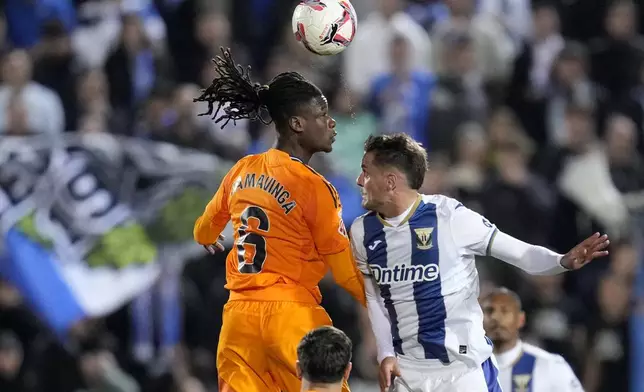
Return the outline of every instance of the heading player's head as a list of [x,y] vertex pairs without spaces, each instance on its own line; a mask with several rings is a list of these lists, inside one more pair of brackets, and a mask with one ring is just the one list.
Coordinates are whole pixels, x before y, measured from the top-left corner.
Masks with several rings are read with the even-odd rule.
[[427,169],[427,154],[424,148],[407,134],[399,133],[387,135],[371,136],[365,142],[362,164],[362,172],[356,181],[362,192],[362,204],[365,209],[378,211],[383,206],[392,201],[397,193],[406,192],[417,192],[422,186]]
[[306,334],[299,343],[297,350],[297,369],[298,375],[302,380],[302,390],[307,391],[313,388],[331,391],[341,391],[343,381],[348,379],[351,369],[352,343],[345,333],[333,326],[324,326],[315,329]]
[[525,323],[525,315],[522,309],[521,301],[518,295],[514,292],[506,288],[497,288],[489,293],[481,300],[481,304],[484,315],[484,326],[487,336],[493,341],[495,348],[495,352],[502,352],[515,346],[519,336],[519,332]]
[[[330,153],[335,136],[335,121],[329,116],[327,100],[320,89],[296,72],[287,72],[279,74],[267,85],[252,82],[250,78],[250,67],[245,68],[235,63],[229,49],[222,49],[222,54],[214,59],[215,69],[218,75],[199,97],[195,98],[194,102],[206,102],[209,110],[201,115],[212,115],[216,123],[223,122],[222,127],[231,121],[242,119],[258,120],[266,124],[274,122],[281,141],[294,142],[309,154],[322,151]],[[271,119],[265,118],[267,112]]]

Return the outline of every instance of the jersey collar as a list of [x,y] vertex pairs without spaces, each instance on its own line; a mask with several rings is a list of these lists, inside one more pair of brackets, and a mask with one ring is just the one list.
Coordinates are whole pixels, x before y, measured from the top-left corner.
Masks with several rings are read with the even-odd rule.
[[292,160],[303,164],[305,163],[300,159],[296,157],[292,156],[291,156],[285,152],[277,149],[276,148],[272,148],[268,151],[280,157],[285,157],[283,158],[289,157],[291,161]]
[[[422,201],[422,197],[419,193],[418,196],[412,207],[409,212],[405,217],[400,223],[398,226],[402,226],[404,224],[408,222],[408,221],[413,215]],[[394,227],[394,226],[387,222],[385,218],[384,218],[378,213],[376,213],[376,215],[382,224],[387,227]]]
[[519,339],[514,347],[503,353],[495,354],[495,357],[500,368],[510,368],[514,366],[522,356],[523,352],[523,343]]

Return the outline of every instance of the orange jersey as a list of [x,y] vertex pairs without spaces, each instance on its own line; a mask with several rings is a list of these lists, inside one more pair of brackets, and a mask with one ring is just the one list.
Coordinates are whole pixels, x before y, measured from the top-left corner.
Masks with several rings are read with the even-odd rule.
[[[234,292],[244,292],[271,287],[279,282],[281,295],[286,295],[284,287],[293,287],[298,294],[304,287],[319,304],[321,297],[317,285],[329,269],[323,257],[347,251],[350,245],[342,217],[342,208],[338,194],[333,186],[309,166],[279,150],[272,149],[264,153],[243,158],[228,173],[204,213],[195,223],[194,236],[196,241],[204,245],[213,244],[230,219],[233,224],[235,245],[227,257],[226,266],[227,281],[226,288]],[[339,268],[347,275],[352,275],[356,265],[351,259],[351,265],[343,265]]]

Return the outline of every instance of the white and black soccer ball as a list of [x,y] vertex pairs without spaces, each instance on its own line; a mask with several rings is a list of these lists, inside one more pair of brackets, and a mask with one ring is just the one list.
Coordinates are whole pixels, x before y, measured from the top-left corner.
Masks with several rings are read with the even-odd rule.
[[310,51],[319,55],[335,55],[346,49],[354,38],[357,30],[357,18],[355,10],[349,0],[303,0],[296,6],[292,19],[292,26],[295,37],[300,42]]

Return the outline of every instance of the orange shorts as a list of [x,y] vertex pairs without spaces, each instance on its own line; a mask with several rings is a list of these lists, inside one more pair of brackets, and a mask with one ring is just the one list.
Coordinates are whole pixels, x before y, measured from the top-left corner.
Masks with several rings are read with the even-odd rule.
[[[225,392],[300,392],[301,382],[296,375],[297,346],[304,335],[316,327],[333,324],[326,311],[320,306],[306,303],[239,300],[228,302],[224,307],[222,328],[220,334],[217,353],[217,366],[220,383],[219,390]],[[342,392],[350,392],[346,382]]]

